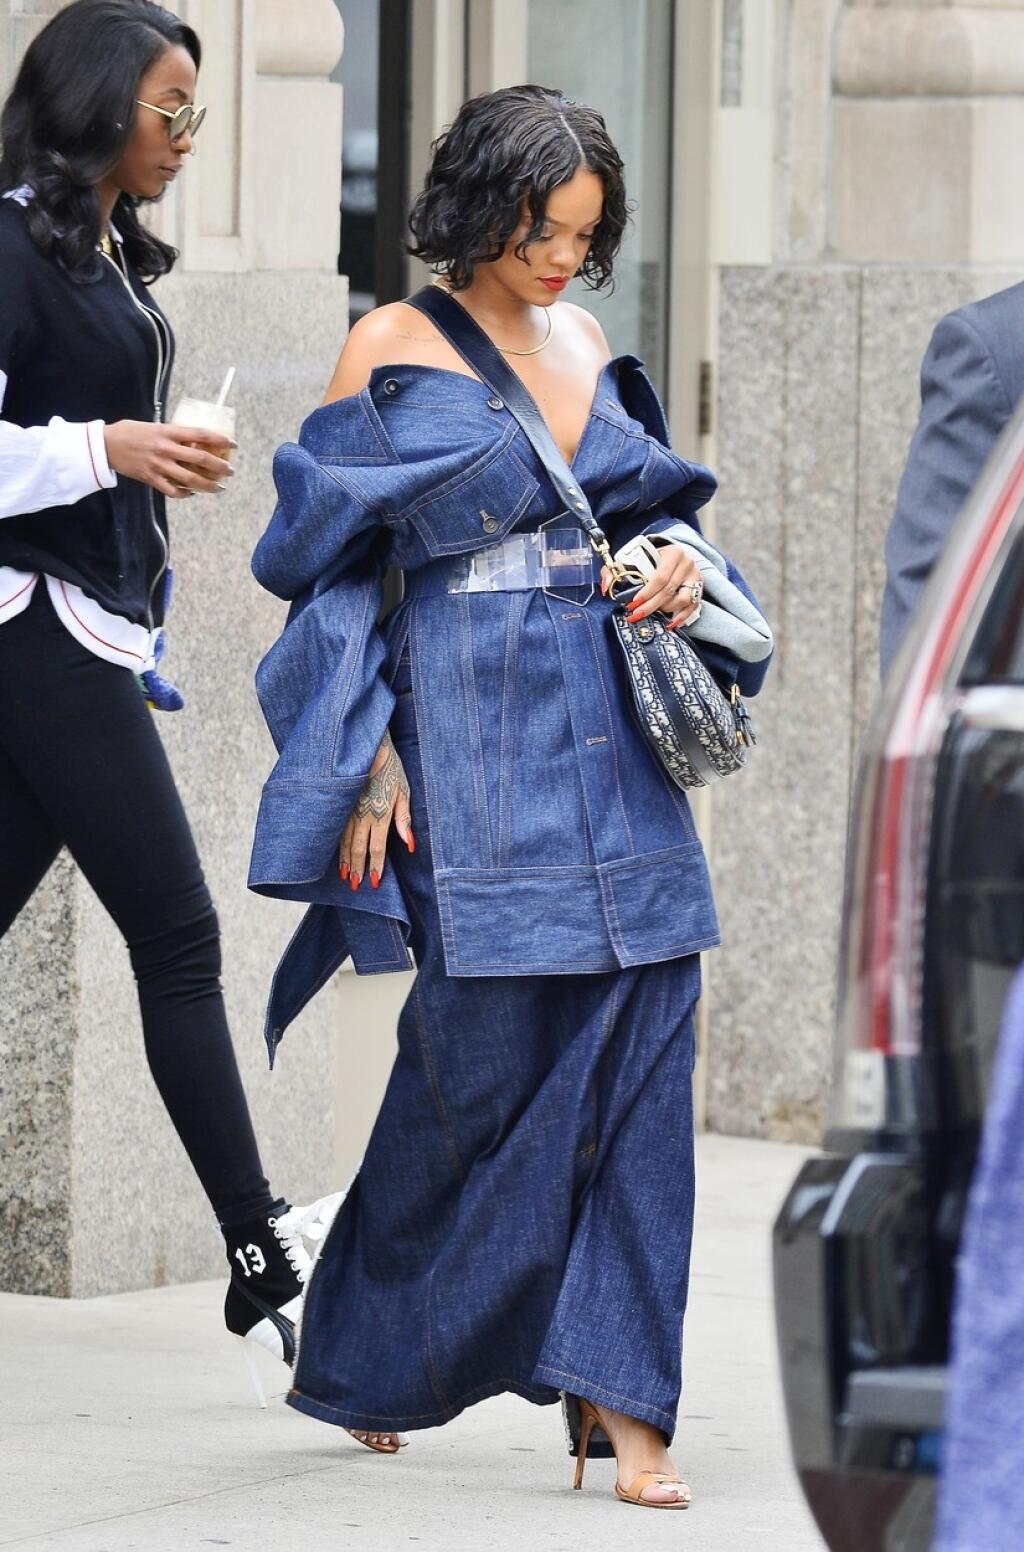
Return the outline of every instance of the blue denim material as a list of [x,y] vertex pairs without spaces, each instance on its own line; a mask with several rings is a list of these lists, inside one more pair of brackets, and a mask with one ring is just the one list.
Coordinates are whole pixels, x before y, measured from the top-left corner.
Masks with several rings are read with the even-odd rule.
[[[399,1020],[399,1052],[363,1164],[329,1235],[307,1291],[291,1405],[326,1422],[370,1430],[416,1429],[440,1425],[477,1400],[508,1390],[545,1405],[563,1388],[651,1422],[673,1436],[681,1379],[681,1328],[686,1301],[693,1206],[691,1083],[700,964],[696,956],[587,975],[461,978],[447,974],[430,826],[422,823],[414,856],[398,844],[389,855],[409,907],[418,974]],[[426,807],[411,681],[404,672],[392,728],[410,779],[414,812]]]
[[[256,688],[280,755],[262,795],[250,870],[252,889],[312,905],[275,974],[266,1024],[271,1058],[287,1024],[350,952],[360,973],[408,968],[409,909],[397,869],[386,869],[380,889],[352,891],[337,878],[337,843],[392,713],[394,664],[409,641],[425,771],[425,813],[412,812],[417,833],[429,814],[447,974],[481,977],[604,972],[688,955],[719,941],[706,865],[686,801],[662,772],[636,728],[609,619],[612,602],[580,591],[559,599],[542,592],[447,594],[441,582],[447,559],[552,521],[573,530],[518,423],[481,382],[456,372],[400,364],[374,370],[366,390],[314,412],[274,460],[279,503],[252,564],[261,583],[292,603],[286,629],[259,667]],[[669,450],[661,405],[636,358],[624,355],[603,369],[573,467],[613,545],[694,516],[716,488],[712,474]],[[390,565],[405,573],[406,597],[380,626],[383,574]],[[767,665],[721,663],[746,694],[757,693]]]
[[1024,1519],[1024,1474],[1021,1470],[1021,1429],[1024,1416],[1024,969],[1018,972],[1007,1000],[976,1171],[971,1188],[960,1250],[954,1307],[951,1376],[938,1503],[938,1525],[933,1552],[1020,1552]]

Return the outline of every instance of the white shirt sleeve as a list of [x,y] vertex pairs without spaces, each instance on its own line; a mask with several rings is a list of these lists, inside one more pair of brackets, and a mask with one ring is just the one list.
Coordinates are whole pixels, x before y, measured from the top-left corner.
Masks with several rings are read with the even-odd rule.
[[[24,428],[0,419],[0,519],[73,503],[102,488],[113,488],[118,478],[108,465],[104,439],[104,422],[69,423],[56,416],[45,426]],[[0,410],[6,393],[7,375],[0,370]]]

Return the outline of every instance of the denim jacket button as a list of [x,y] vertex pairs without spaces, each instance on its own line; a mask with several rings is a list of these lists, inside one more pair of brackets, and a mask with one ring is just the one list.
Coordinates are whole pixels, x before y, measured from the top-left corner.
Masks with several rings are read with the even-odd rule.
[[389,378],[383,383],[384,391],[391,396],[398,392],[400,386],[397,380],[393,378]]
[[499,520],[484,510],[481,514],[483,530],[487,533],[494,533],[500,526]]
[[492,396],[488,398],[487,403],[491,409],[496,411],[504,408],[503,402],[498,396]]

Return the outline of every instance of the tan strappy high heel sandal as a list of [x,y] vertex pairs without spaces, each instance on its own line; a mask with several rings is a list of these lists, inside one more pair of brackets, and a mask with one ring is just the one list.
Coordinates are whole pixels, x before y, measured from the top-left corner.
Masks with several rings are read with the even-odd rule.
[[[389,1455],[396,1454],[399,1449],[408,1445],[409,1439],[407,1435],[390,1431],[359,1430],[366,1433],[369,1437],[361,1438],[357,1432],[347,1428],[346,1431],[359,1443],[375,1452]],[[388,1439],[398,1442],[387,1443],[379,1442],[373,1442],[369,1435],[375,1435],[377,1440]]]
[[[625,1489],[616,1478],[615,1494],[620,1501],[654,1509],[686,1509],[690,1503],[690,1492],[686,1483],[665,1473],[641,1471]],[[584,1398],[575,1398],[579,1408],[580,1422],[580,1439],[573,1488],[581,1489],[591,1433],[595,1427],[607,1432],[594,1406]],[[652,1500],[641,1496],[645,1488],[654,1484],[676,1489],[678,1496],[673,1500]]]

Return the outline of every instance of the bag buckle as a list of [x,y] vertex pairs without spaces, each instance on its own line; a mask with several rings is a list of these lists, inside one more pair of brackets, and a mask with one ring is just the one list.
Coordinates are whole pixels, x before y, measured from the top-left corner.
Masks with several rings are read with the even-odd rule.
[[591,544],[610,573],[608,596],[614,600],[619,590],[639,584],[644,585],[648,579],[644,574],[634,567],[623,565],[612,553],[607,540],[602,531],[596,530],[588,533]]

